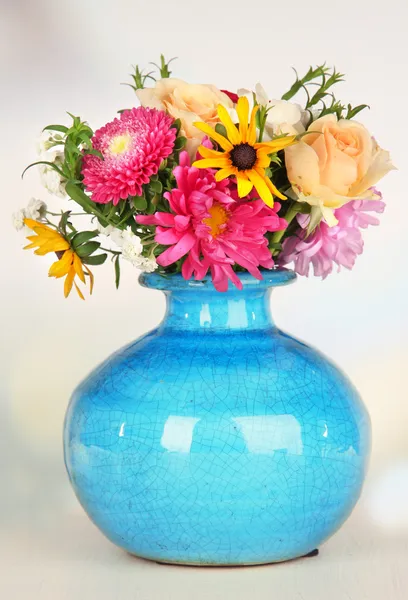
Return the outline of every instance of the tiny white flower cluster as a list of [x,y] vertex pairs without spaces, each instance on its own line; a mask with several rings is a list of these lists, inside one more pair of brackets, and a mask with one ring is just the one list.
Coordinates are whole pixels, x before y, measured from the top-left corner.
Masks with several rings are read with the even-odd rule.
[[[40,160],[52,163],[59,167],[64,163],[64,153],[55,145],[63,139],[61,135],[47,131],[43,131],[37,143],[37,149]],[[62,176],[49,165],[39,165],[40,176],[43,186],[51,193],[59,197],[63,198],[66,196],[65,187],[65,181]]]
[[133,233],[133,232],[129,226],[124,230],[117,229],[112,226],[104,227],[99,226],[98,228],[101,234],[106,236],[116,244],[122,251],[122,257],[132,263],[133,266],[145,272],[149,273],[155,271],[158,265],[154,257],[147,257],[143,256],[143,245],[139,237]]
[[47,205],[41,200],[35,198],[31,198],[26,208],[20,209],[12,214],[12,222],[14,227],[18,232],[24,228],[24,219],[27,218],[32,219],[37,221],[42,219],[45,214],[47,209]]

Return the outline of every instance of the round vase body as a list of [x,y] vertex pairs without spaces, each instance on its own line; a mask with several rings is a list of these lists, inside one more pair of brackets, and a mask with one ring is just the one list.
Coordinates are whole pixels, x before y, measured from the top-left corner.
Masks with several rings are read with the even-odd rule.
[[290,271],[280,270],[265,273],[263,282],[242,273],[243,291],[216,292],[210,282],[187,282],[177,275],[166,279],[155,274],[140,276],[143,285],[166,291],[168,313],[160,326],[107,359],[75,390],[66,416],[64,442],[66,466],[77,497],[93,522],[113,543],[138,556],[163,562],[202,565],[244,565],[282,561],[307,554],[331,536],[347,518],[358,499],[365,474],[370,445],[370,425],[368,415],[356,391],[344,374],[320,353],[276,328],[268,310],[270,289],[288,282],[296,276]]

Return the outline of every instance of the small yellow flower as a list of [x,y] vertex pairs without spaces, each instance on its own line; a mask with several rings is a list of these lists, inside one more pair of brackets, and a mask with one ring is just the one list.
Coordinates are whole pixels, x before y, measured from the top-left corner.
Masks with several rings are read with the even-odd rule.
[[79,297],[84,300],[84,296],[75,281],[75,275],[84,283],[86,283],[84,269],[89,277],[90,283],[90,294],[92,294],[94,279],[92,272],[81,261],[80,257],[71,249],[68,241],[58,232],[44,224],[31,219],[25,219],[24,222],[27,227],[34,231],[35,235],[26,237],[31,243],[23,248],[28,249],[36,248],[35,254],[40,255],[44,255],[50,252],[54,252],[60,255],[59,259],[51,265],[49,272],[49,276],[59,278],[66,276],[64,287],[64,294],[67,298],[74,284]]
[[249,103],[247,97],[240,97],[236,106],[239,122],[239,128],[233,123],[225,107],[221,105],[218,106],[218,117],[226,129],[227,137],[218,133],[207,124],[203,122],[197,122],[193,124],[217,143],[224,151],[217,151],[201,145],[198,150],[203,158],[194,162],[193,166],[200,168],[216,168],[220,169],[215,176],[216,180],[220,181],[232,175],[236,177],[239,197],[246,197],[254,187],[264,202],[269,206],[273,207],[273,194],[281,199],[287,199],[275,186],[265,172],[271,161],[269,155],[296,143],[296,136],[288,136],[267,142],[256,142],[256,126],[255,119],[258,108],[255,104],[249,120]]

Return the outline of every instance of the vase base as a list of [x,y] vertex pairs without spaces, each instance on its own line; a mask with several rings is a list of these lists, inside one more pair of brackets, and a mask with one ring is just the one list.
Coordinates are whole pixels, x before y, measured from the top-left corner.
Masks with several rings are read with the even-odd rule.
[[131,553],[128,553],[134,557],[152,561],[160,565],[183,566],[189,567],[226,568],[236,568],[247,567],[264,566],[282,563],[305,558],[314,557],[319,555],[319,549],[316,548],[307,554],[292,558],[275,561],[243,563],[237,564],[238,563],[225,564],[198,562],[188,562],[165,560],[150,559],[146,557],[141,557]]

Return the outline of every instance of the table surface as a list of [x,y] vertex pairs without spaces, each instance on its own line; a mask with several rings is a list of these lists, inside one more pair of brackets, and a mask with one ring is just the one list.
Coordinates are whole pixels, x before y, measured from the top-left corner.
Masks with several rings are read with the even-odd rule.
[[45,520],[46,527],[40,523],[10,528],[3,539],[0,558],[1,562],[0,597],[5,600],[29,599],[34,600],[173,600],[228,599],[329,600],[408,600],[408,534],[397,530],[391,534],[368,519],[365,503],[361,501],[355,512],[339,532],[321,548],[319,556],[266,566],[235,568],[204,568],[161,565],[133,557],[117,548],[105,539],[77,506],[62,518],[51,517]]

